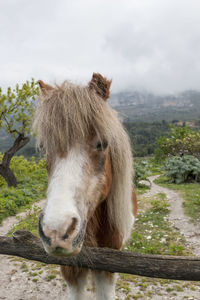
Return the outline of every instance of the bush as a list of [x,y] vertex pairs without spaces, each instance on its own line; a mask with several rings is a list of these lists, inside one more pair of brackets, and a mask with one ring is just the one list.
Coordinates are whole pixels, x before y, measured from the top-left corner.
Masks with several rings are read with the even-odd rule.
[[[45,192],[47,185],[47,180],[46,165],[45,160],[41,159],[37,164],[34,157],[29,161],[22,156],[14,156],[11,161],[11,168],[15,173],[18,179],[18,183],[17,187],[8,187],[3,177],[0,176],[0,224],[4,218],[8,216],[14,215],[22,209],[28,208],[32,203],[37,201],[45,197]],[[2,156],[0,153],[0,160]]]
[[137,187],[139,186],[139,182],[142,180],[144,180],[149,181],[147,177],[149,176],[149,174],[147,170],[147,162],[145,161],[139,161],[134,163],[134,170],[135,174],[134,178],[134,182]]
[[165,170],[165,175],[170,178],[170,182],[178,184],[186,182],[190,182],[194,181],[199,182],[200,180],[200,161],[196,158],[194,156],[188,155],[184,155],[186,156],[180,157],[177,156],[169,158],[163,168],[164,172]]

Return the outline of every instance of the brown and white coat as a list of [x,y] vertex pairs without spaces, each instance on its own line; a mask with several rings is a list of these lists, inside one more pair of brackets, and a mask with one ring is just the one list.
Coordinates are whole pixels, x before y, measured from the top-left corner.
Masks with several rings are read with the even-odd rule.
[[[95,73],[88,85],[84,87],[65,82],[60,86],[52,87],[39,81],[41,91],[40,100],[35,115],[33,128],[37,135],[38,145],[46,151],[47,159],[47,167],[49,178],[47,193],[47,203],[39,221],[39,231],[46,251],[52,255],[76,255],[81,249],[82,245],[97,247],[108,247],[116,249],[121,249],[125,242],[129,238],[137,211],[137,203],[135,191],[132,184],[133,170],[132,158],[129,139],[117,117],[116,113],[107,103],[111,81]],[[84,299],[85,295],[84,287],[86,283],[88,270],[79,268],[61,267],[62,273],[69,286],[69,299],[75,300]],[[93,271],[96,283],[97,300],[115,299],[115,276],[109,273],[97,271]]]

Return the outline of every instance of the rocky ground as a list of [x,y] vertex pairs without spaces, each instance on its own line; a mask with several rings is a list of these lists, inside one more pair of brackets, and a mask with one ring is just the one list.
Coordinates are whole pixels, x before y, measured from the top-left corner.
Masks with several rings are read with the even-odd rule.
[[[67,299],[67,287],[60,275],[58,267],[44,265],[40,263],[32,262],[22,259],[0,255],[0,299],[15,300],[50,300],[57,299],[62,300]],[[177,281],[158,279],[154,279],[129,275],[120,275],[116,286],[117,294],[116,299],[124,300],[127,299],[153,299],[157,300],[172,299],[183,300],[181,299],[200,300],[200,284],[193,282]],[[200,226],[194,226],[184,214],[182,207],[182,200],[177,192],[159,186],[152,181],[158,176],[153,176],[149,178],[151,182],[151,190],[142,196],[149,198],[159,193],[164,193],[169,201],[171,207],[169,215],[169,220],[184,236],[189,247],[194,255],[200,256],[200,244],[199,240],[200,232]],[[19,217],[9,217],[4,221],[0,227],[0,235],[6,235],[15,223],[19,222]],[[88,286],[88,299],[95,299]],[[44,199],[35,205],[40,207],[44,207]],[[20,217],[25,217],[28,212],[20,213]]]

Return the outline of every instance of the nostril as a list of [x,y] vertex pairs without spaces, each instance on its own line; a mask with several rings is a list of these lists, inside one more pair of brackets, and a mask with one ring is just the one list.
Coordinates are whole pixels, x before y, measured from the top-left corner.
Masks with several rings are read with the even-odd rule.
[[67,233],[70,235],[76,228],[78,221],[78,219],[74,217],[73,216],[72,221],[69,227],[68,228]]
[[69,235],[68,232],[68,230],[62,238],[63,240],[68,239]]
[[47,243],[49,245],[51,245],[51,238],[46,236],[43,230],[42,224],[43,218],[43,213],[41,213],[39,217],[39,222],[38,226],[39,224],[38,228],[39,234],[43,241]]
[[78,219],[74,217],[73,216],[71,223],[66,232],[63,236],[62,238],[63,240],[68,239],[70,235],[74,232],[76,228],[78,223]]

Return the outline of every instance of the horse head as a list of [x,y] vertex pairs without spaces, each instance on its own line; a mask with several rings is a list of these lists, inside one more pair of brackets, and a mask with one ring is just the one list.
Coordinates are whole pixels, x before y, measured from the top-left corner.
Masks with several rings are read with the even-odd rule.
[[[38,108],[38,114],[40,109],[47,110],[41,117],[41,130],[46,130],[42,139],[41,144],[47,140],[45,147],[47,155],[48,186],[47,191],[47,200],[45,209],[39,218],[39,233],[46,251],[52,255],[74,255],[80,252],[83,243],[88,221],[94,213],[95,209],[109,194],[112,182],[112,174],[109,141],[106,137],[106,134],[101,135],[100,130],[97,130],[95,122],[95,114],[99,115],[97,110],[107,105],[105,102],[109,96],[109,90],[111,82],[99,74],[94,74],[87,87],[79,88],[66,84],[61,87],[52,87],[39,80],[41,95],[40,103],[42,107]],[[97,101],[99,108],[94,107]]]

